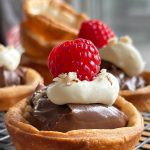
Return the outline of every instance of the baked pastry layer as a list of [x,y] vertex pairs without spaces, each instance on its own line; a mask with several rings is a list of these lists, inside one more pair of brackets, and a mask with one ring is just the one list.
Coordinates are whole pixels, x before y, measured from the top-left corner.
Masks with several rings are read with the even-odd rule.
[[41,34],[45,37],[46,37],[54,33],[54,39],[58,39],[58,36],[61,37],[63,36],[63,40],[65,36],[75,38],[78,33],[79,28],[81,23],[85,20],[89,18],[84,14],[76,12],[76,11],[64,2],[61,2],[57,0],[43,0],[45,1],[37,0],[26,0],[23,6],[25,15],[27,20],[29,20],[31,28],[32,27],[38,26],[38,28],[32,28],[32,30]]
[[5,118],[6,124],[10,133],[12,137],[17,150],[22,150],[26,149],[39,150],[43,149],[46,150],[53,150],[60,149],[64,150],[68,149],[77,150],[75,149],[90,150],[121,150],[119,149],[126,150],[133,150],[139,139],[143,128],[143,121],[141,116],[134,106],[130,103],[126,101],[121,97],[117,97],[116,106],[128,116],[129,120],[127,127],[120,128],[114,129],[91,129],[87,130],[85,129],[77,130],[73,130],[65,133],[52,131],[40,131],[36,128],[29,124],[29,122],[25,119],[29,114],[31,110],[31,107],[28,107],[28,101],[25,99],[21,101],[16,105],[9,110]]

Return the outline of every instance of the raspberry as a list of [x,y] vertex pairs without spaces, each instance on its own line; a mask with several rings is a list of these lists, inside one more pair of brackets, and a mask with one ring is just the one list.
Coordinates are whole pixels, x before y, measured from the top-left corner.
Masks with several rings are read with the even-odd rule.
[[115,37],[115,35],[111,29],[105,24],[102,21],[95,19],[91,20],[89,20],[82,23],[81,26],[78,36],[80,38],[82,38],[90,40],[94,43],[97,48],[102,48],[107,45],[110,39],[114,37]]
[[54,48],[53,49],[49,55],[48,62],[48,66],[50,71],[53,76],[53,77],[57,77],[59,74],[63,73],[76,72],[79,79],[82,80],[87,80],[91,81],[99,72],[100,68],[100,62],[101,62],[98,50],[97,49],[91,41],[79,38],[80,39],[78,39],[71,41],[67,41]]

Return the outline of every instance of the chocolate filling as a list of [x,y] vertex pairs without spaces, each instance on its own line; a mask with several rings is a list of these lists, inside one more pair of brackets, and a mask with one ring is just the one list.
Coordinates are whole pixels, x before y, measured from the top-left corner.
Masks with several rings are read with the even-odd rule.
[[14,85],[21,85],[25,83],[25,71],[26,73],[25,69],[24,69],[20,67],[18,67],[15,71],[11,71],[4,68],[5,67],[0,67],[0,87],[6,87]]
[[125,72],[118,68],[114,65],[111,63],[107,61],[102,60],[101,63],[101,69],[107,69],[107,71],[113,74],[118,80],[120,85],[120,89],[123,90],[135,90],[139,88],[145,87],[146,85],[146,83],[144,79],[140,76],[134,76],[130,77],[126,74],[125,73]]
[[99,104],[82,105],[78,104],[54,105],[50,100],[49,100],[46,93],[46,88],[35,93],[34,94],[30,100],[30,104],[33,109],[27,119],[30,123],[31,124],[40,130],[53,131],[68,132],[66,131],[81,129],[111,129],[123,127],[127,126],[128,120],[127,116],[116,107],[114,106],[106,106]]

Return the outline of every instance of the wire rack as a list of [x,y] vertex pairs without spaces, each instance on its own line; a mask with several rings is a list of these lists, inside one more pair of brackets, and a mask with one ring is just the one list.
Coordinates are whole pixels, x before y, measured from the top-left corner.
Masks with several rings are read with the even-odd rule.
[[0,112],[0,150],[15,150],[13,146],[9,135],[8,134],[6,127],[4,123],[4,115],[5,113],[4,112]]
[[142,134],[141,138],[138,145],[135,150],[150,150],[150,112],[148,113],[142,113],[142,115],[144,119],[144,130]]
[[[136,150],[150,150],[150,112],[148,113],[142,113],[142,115],[144,119],[144,130],[143,132],[140,140],[139,143],[135,149]],[[4,114],[5,114],[4,112],[0,112],[0,150],[15,150],[12,143],[11,139],[8,133],[4,123]]]

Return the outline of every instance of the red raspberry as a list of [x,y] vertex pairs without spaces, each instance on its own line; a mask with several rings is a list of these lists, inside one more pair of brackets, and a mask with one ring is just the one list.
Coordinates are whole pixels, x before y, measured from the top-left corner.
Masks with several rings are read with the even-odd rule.
[[71,41],[67,41],[54,48],[53,49],[49,55],[48,62],[49,69],[53,77],[57,77],[59,74],[63,73],[76,72],[79,79],[82,80],[94,80],[92,79],[96,76],[100,69],[100,58],[99,53],[97,49],[91,41],[78,38],[80,39],[78,39]]
[[89,20],[82,23],[81,26],[78,37],[81,38],[87,39],[92,41],[98,48],[102,48],[107,45],[110,39],[114,37],[115,37],[115,35],[111,29],[105,24],[101,21],[96,19],[92,20]]

